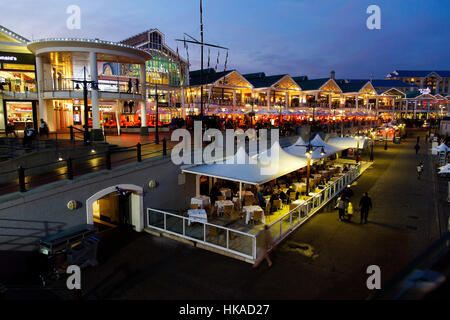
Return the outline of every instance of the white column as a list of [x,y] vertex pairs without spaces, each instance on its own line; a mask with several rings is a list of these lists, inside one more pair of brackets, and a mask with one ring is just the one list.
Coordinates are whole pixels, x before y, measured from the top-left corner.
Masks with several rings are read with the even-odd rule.
[[332,104],[332,93],[330,93],[329,96],[328,103],[329,109],[331,112]]
[[[47,122],[47,111],[44,99],[42,97],[42,93],[44,89],[44,74],[42,58],[40,56],[36,56],[36,65],[37,83],[37,87],[39,106],[39,113],[40,119],[44,119],[45,122]],[[49,126],[53,126],[53,124],[48,124]]]
[[233,90],[233,106],[235,109],[236,105],[236,92],[237,91]]
[[395,98],[393,98],[392,109],[392,120],[396,119],[395,118]]
[[405,104],[406,105],[405,112],[405,119],[409,118],[408,117],[408,102],[406,99]]
[[413,114],[413,118],[416,119],[416,113],[417,105],[417,101],[414,101],[414,107]]
[[196,195],[197,197],[200,196],[200,180],[201,176],[200,175],[196,175]]
[[366,109],[369,110],[369,95],[367,95],[367,98]]
[[181,90],[181,105],[184,110],[185,107],[185,91],[184,86]]
[[285,96],[286,103],[285,104],[287,110],[289,107],[289,93],[290,92],[286,91]]
[[266,96],[267,94],[267,109],[270,110],[270,91],[267,91]]
[[355,99],[355,103],[356,101],[355,105],[357,111],[358,109],[358,98],[359,98],[356,94]]
[[[100,115],[99,106],[98,89],[91,88],[91,93],[92,115],[92,121],[93,125],[92,129],[93,140],[103,140],[101,136],[102,135],[100,125]],[[90,66],[90,70],[91,80],[96,82],[98,81],[97,62],[96,52],[90,52],[89,54]]]
[[145,62],[144,64],[140,64],[140,82],[142,87],[141,91],[142,99],[140,100],[141,116],[141,125],[140,134],[143,136],[149,135],[148,134],[147,118],[146,107],[147,96],[146,91],[146,71]]

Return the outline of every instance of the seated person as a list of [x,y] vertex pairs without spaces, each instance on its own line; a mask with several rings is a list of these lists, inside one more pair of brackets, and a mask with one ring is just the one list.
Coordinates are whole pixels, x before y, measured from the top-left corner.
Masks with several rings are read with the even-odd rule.
[[280,200],[279,196],[277,192],[274,192],[271,196],[269,201],[271,205],[271,212],[277,211],[278,208],[274,208],[273,203],[274,200]]
[[[286,193],[287,197],[287,203],[290,203],[290,194],[294,192],[295,192],[294,189],[295,188],[291,185],[290,187],[289,185],[289,188]],[[297,198],[298,191],[296,194],[296,200]]]
[[257,196],[260,206],[264,209],[266,205],[266,202],[263,196],[263,194],[261,188],[258,188]]
[[273,191],[271,187],[269,186],[271,185],[267,185],[264,189],[263,194],[263,196],[267,196],[272,195]]
[[344,166],[343,172],[348,172],[349,170],[347,166]]
[[279,197],[282,201],[283,203],[287,203],[288,199],[288,196],[282,191],[279,192]]
[[219,187],[217,183],[216,184],[215,183],[211,189],[210,194],[210,199],[212,204],[214,204],[217,200],[219,198],[217,197],[222,195],[219,189]]

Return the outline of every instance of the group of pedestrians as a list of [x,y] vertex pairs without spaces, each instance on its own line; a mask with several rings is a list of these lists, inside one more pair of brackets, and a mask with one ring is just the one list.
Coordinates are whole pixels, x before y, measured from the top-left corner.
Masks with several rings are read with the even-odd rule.
[[[349,221],[352,219],[354,210],[352,205],[351,198],[354,194],[349,185],[344,190],[341,195],[337,200],[336,208],[338,211],[339,217],[339,221],[343,221],[345,220]],[[366,224],[368,220],[368,216],[369,212],[373,207],[371,198],[369,197],[368,192],[364,192],[359,202],[360,216],[360,224]]]

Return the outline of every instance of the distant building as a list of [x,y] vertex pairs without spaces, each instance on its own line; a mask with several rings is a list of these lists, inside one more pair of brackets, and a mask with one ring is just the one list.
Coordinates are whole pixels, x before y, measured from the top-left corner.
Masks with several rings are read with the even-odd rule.
[[441,94],[445,96],[450,94],[450,71],[436,71],[430,70],[426,71],[422,70],[395,70],[386,76],[387,79],[394,80],[399,80],[405,83],[410,84],[416,85],[420,89],[430,89],[431,94]]

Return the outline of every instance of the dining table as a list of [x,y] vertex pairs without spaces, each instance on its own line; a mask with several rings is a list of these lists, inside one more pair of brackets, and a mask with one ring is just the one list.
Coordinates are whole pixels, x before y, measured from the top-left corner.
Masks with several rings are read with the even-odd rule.
[[215,203],[216,208],[217,206],[217,213],[223,213],[224,211],[224,207],[227,206],[234,206],[234,203],[230,200],[218,200]]
[[264,211],[260,206],[255,205],[251,205],[249,206],[244,206],[243,209],[246,215],[246,223],[247,225],[252,217],[253,219],[253,216],[254,212],[258,211],[262,211],[261,220],[261,222],[265,224],[265,220]]
[[198,196],[191,198],[191,204],[196,204],[200,207],[198,208],[205,208],[209,206],[210,204],[210,198],[209,196],[201,195],[199,196]]
[[189,209],[187,212],[189,217],[188,224],[189,226],[191,222],[201,222],[206,223],[207,221],[207,214],[205,209]]
[[222,192],[220,193],[227,198],[231,198],[231,189],[229,188],[222,188],[218,191]]

